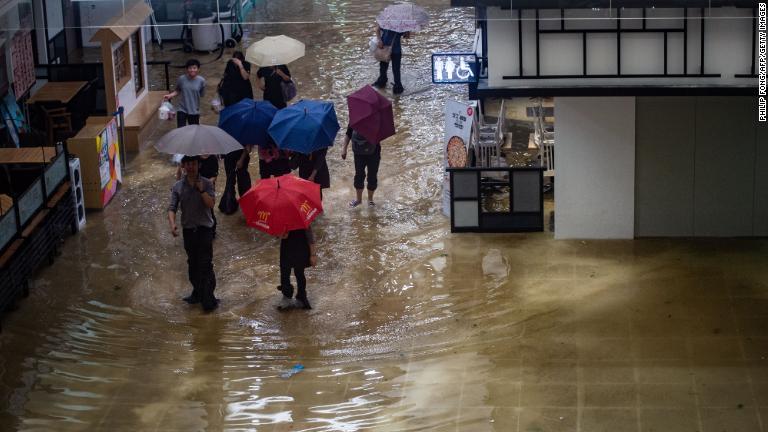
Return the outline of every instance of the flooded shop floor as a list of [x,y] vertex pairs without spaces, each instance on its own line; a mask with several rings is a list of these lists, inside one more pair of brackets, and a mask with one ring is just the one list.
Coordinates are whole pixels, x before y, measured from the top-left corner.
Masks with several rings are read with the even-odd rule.
[[[405,94],[393,100],[398,134],[385,143],[376,206],[351,209],[353,165],[340,159],[340,139],[328,154],[333,186],[325,194],[326,213],[314,223],[319,255],[318,266],[307,271],[311,311],[278,312],[278,241],[245,226],[241,215],[220,215],[213,255],[222,305],[211,315],[180,301],[189,291],[183,245],[168,231],[166,211],[174,170],[166,157],[149,148],[128,161],[123,188],[105,211],[89,213],[86,230],[68,239],[55,263],[39,272],[20,308],[5,317],[0,335],[0,431],[486,431],[537,432],[762,431],[768,419],[768,290],[767,241],[757,240],[554,241],[548,233],[517,235],[452,235],[441,211],[441,142],[443,101],[466,98],[464,87],[429,85],[429,52],[468,49],[473,27],[471,9],[448,9],[444,0],[423,0],[433,23],[404,46]],[[380,2],[285,0],[259,3],[249,17],[254,21],[308,21],[304,23],[248,26],[247,44],[267,34],[285,33],[307,42],[307,56],[290,65],[302,97],[334,100],[342,126],[346,123],[345,94],[375,79],[375,64],[366,52],[371,23]],[[223,60],[203,66],[202,73],[214,87],[224,67]],[[165,50],[151,55],[181,63],[184,54]],[[207,112],[202,123],[214,124],[217,116]],[[164,123],[152,139],[173,127]]]

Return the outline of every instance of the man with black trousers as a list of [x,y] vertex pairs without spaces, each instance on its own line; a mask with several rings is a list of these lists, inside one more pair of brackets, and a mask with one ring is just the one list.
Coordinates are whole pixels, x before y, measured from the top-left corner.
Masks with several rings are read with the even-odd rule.
[[215,203],[215,193],[212,182],[199,174],[199,156],[183,156],[181,164],[185,172],[185,177],[176,182],[172,189],[170,204],[168,208],[168,217],[171,233],[174,237],[178,236],[176,221],[176,213],[181,207],[181,223],[183,230],[184,247],[188,257],[188,276],[193,288],[192,294],[182,300],[190,304],[201,303],[205,312],[210,312],[218,306],[218,301],[213,294],[216,284],[212,261],[213,228],[214,224],[211,210]]

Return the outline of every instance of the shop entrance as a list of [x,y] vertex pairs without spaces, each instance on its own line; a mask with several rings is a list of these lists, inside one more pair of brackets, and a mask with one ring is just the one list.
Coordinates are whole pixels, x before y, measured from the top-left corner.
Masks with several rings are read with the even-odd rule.
[[[473,153],[476,155],[473,166],[477,167],[527,169],[536,168],[541,169],[542,181],[542,203],[543,231],[554,232],[554,198],[556,163],[555,124],[555,98],[531,97],[505,98],[504,99],[486,98],[480,105],[478,135]],[[488,193],[483,207],[488,211],[504,211],[510,208],[506,186],[498,184],[501,173],[490,173],[482,177],[485,189],[495,193]]]

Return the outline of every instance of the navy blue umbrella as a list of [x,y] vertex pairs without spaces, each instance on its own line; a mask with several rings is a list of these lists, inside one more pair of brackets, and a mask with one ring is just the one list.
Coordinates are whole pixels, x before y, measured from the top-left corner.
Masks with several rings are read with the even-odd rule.
[[309,154],[316,150],[332,146],[337,133],[340,129],[334,107],[332,102],[309,100],[301,100],[295,104],[280,110],[273,119],[268,131],[280,149],[296,151],[300,153]]
[[226,108],[221,111],[219,119],[219,127],[228,133],[243,145],[256,145],[263,146],[267,145],[267,141],[268,135],[267,131],[274,117],[277,112],[277,108],[268,101],[256,101],[252,99],[244,99],[239,102]]

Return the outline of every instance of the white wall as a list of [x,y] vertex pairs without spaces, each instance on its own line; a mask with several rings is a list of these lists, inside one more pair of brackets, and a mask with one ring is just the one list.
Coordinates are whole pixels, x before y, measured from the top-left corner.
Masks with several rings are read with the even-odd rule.
[[555,192],[555,237],[559,239],[576,238],[634,238],[635,172],[635,97],[562,97],[555,100],[557,116],[555,139],[557,143],[557,176]]
[[[491,6],[487,10],[488,26],[489,87],[560,86],[576,84],[593,86],[614,85],[679,85],[684,84],[755,85],[756,79],[735,78],[734,74],[747,74],[751,64],[752,10],[744,8],[715,8],[705,11],[705,42],[705,73],[720,73],[722,78],[593,78],[587,79],[503,80],[503,76],[519,76],[518,29],[517,10],[504,10]],[[662,33],[621,33],[621,74],[662,74],[664,62]],[[582,35],[572,34],[540,34],[540,75],[582,74]],[[616,74],[616,34],[590,34],[587,40],[587,74]],[[581,9],[577,10],[565,10],[565,29],[577,29],[616,28],[616,11]],[[522,12],[523,54],[523,75],[536,75],[535,43],[536,33],[535,11],[526,9]],[[700,25],[699,8],[688,9],[687,72],[691,74],[700,72]],[[682,28],[683,9],[646,9],[647,16],[655,19],[647,21],[647,28],[675,27]],[[670,33],[667,47],[668,73],[683,73],[683,41],[681,33]],[[559,10],[549,11],[542,10],[539,17],[541,29],[560,29]],[[634,18],[642,16],[642,9],[625,9],[622,13],[622,28],[641,28],[641,21]]]

